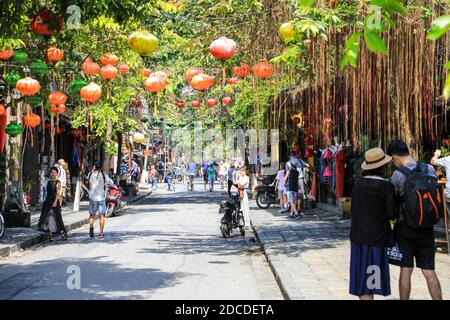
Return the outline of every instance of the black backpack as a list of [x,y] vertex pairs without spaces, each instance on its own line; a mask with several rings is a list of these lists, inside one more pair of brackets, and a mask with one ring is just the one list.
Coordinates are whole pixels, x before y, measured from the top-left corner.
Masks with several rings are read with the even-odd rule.
[[405,221],[411,228],[430,228],[439,221],[439,216],[443,214],[443,200],[440,194],[437,179],[429,175],[428,174],[428,165],[423,163],[418,163],[415,169],[411,170],[403,166],[398,170],[406,176],[406,180],[404,186],[404,201],[402,207]]

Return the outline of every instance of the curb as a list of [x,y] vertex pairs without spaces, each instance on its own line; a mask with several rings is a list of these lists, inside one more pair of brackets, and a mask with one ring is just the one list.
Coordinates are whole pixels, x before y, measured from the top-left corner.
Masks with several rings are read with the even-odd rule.
[[[42,242],[48,239],[47,234],[38,234],[29,239],[23,241],[0,249],[0,257],[5,258],[17,252],[20,252],[21,249],[25,249]],[[84,218],[84,219],[65,225],[67,232],[80,228],[85,225],[89,223],[88,218]],[[139,201],[153,193],[149,191],[136,197],[127,202],[125,202],[124,207],[134,204]]]

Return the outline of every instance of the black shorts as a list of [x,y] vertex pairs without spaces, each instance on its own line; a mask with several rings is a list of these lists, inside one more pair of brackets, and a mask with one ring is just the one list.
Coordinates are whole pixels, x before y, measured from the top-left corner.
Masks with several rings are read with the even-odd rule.
[[435,270],[435,241],[434,228],[420,229],[411,228],[404,221],[397,224],[394,229],[394,233],[399,250],[402,255],[401,261],[394,263],[401,267],[412,268],[414,267],[414,256],[415,258],[417,267],[422,269]]

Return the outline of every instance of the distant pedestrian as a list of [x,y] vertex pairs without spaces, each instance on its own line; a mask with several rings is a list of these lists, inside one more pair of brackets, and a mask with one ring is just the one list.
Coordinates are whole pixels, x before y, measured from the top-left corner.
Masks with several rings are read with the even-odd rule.
[[209,184],[209,189],[211,193],[214,189],[214,183],[216,179],[216,171],[212,163],[208,168],[207,171],[207,177]]
[[60,198],[61,206],[66,203],[65,202],[67,185],[67,173],[65,168],[66,164],[65,160],[64,159],[60,159],[56,165],[55,163],[55,166],[58,170],[58,175],[57,179],[59,180],[61,185],[60,194]]
[[299,173],[296,166],[297,162],[291,161],[288,165],[289,170],[287,172],[284,181],[288,187],[287,195],[287,199],[290,205],[290,213],[289,217],[294,218],[303,217],[304,215],[298,212],[297,208],[297,204],[299,187]]
[[152,190],[154,190],[154,191],[158,189],[157,179],[158,173],[155,166],[153,165],[152,164],[148,177],[148,182],[151,186]]
[[174,170],[171,164],[169,162],[166,169],[166,172],[165,179],[168,186],[168,191],[175,191],[175,185],[173,180],[174,178]]
[[250,184],[250,179],[247,167],[246,166],[242,166],[238,175],[235,176],[236,178],[235,184],[238,186],[239,194],[239,196],[241,200],[241,209],[243,213],[245,222],[245,227],[246,229],[250,229],[250,218],[249,211],[250,211],[248,198],[247,191],[245,191],[249,188]]
[[375,294],[386,296],[391,295],[389,264],[387,249],[395,244],[390,220],[397,219],[397,211],[394,185],[386,179],[387,175],[387,166],[392,159],[380,148],[369,149],[365,154],[365,162],[361,165],[363,177],[357,181],[353,190],[351,201],[351,229],[350,234],[351,248],[350,271],[350,294],[358,296],[362,300],[373,300]]
[[279,172],[278,170],[277,175],[273,183],[274,184],[278,194],[278,198],[280,203],[280,208],[279,212],[282,213],[289,211],[288,207],[287,206],[287,197],[285,193],[284,194],[285,188],[285,175],[286,173],[285,168],[285,164],[281,161],[279,168]]

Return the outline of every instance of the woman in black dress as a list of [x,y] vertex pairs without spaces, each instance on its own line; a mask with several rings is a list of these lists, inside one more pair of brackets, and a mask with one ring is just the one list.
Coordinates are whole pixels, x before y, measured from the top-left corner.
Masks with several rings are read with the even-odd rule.
[[54,240],[53,233],[59,233],[64,241],[67,239],[67,235],[64,224],[62,219],[61,210],[61,204],[62,200],[60,195],[61,193],[61,184],[59,180],[57,180],[58,173],[58,169],[55,167],[51,167],[49,174],[50,180],[48,181],[47,188],[47,192],[46,197],[44,201],[38,225],[38,229],[45,232],[49,232],[49,240],[52,241]]

